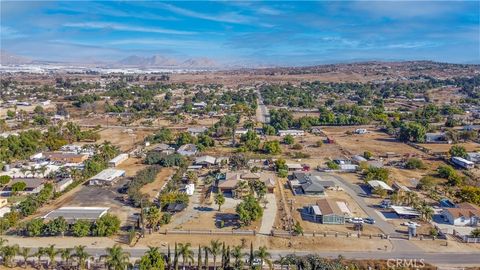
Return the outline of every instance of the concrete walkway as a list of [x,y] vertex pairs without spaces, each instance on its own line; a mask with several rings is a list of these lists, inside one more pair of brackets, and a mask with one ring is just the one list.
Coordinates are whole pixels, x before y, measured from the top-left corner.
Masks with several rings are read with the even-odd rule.
[[262,219],[262,223],[259,232],[261,234],[270,234],[272,229],[274,225],[275,220],[277,211],[277,206],[276,199],[274,194],[266,194],[265,198],[268,202],[267,207],[264,211]]

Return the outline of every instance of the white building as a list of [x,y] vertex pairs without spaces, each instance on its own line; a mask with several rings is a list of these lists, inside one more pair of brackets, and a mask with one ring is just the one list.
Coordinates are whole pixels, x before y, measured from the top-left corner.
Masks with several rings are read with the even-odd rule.
[[177,153],[184,156],[191,156],[195,155],[198,151],[196,145],[192,144],[186,144],[181,146],[177,149]]
[[117,156],[109,161],[108,164],[109,167],[115,167],[122,163],[124,161],[128,159],[128,154],[124,153],[122,153]]
[[186,130],[193,136],[197,136],[207,131],[207,128],[205,127],[191,127]]
[[452,162],[460,167],[464,168],[465,169],[470,169],[474,168],[474,162],[470,161],[460,157],[452,157],[451,160]]
[[302,130],[279,130],[278,132],[279,136],[283,137],[288,135],[295,136],[304,136],[305,134],[306,133]]
[[116,169],[108,168],[99,173],[91,178],[90,177],[89,184],[90,185],[100,185],[98,186],[113,185],[118,179],[119,178],[125,176],[125,171]]
[[208,166],[215,165],[216,163],[216,158],[211,156],[202,156],[195,159],[195,165],[199,165],[207,167]]
[[367,129],[356,129],[355,132],[357,134],[366,134],[367,133]]
[[461,203],[457,204],[455,208],[444,208],[442,213],[445,218],[451,225],[462,226],[478,226],[480,222],[480,209],[479,207],[469,203]]
[[377,180],[370,180],[372,181],[368,181],[368,185],[373,189],[378,188],[385,190],[387,190],[389,192],[393,192],[393,188],[386,184],[385,182]]

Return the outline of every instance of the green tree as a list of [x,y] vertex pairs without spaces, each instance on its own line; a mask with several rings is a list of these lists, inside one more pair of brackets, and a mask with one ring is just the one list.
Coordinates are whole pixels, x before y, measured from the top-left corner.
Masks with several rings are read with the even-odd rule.
[[373,154],[369,151],[364,151],[363,156],[364,158],[368,160],[372,158]]
[[476,238],[480,238],[480,228],[475,228],[477,229],[472,230],[470,234],[471,237]]
[[301,225],[299,221],[297,221],[293,229],[293,232],[297,235],[303,235],[304,231],[302,226]]
[[423,161],[417,158],[411,158],[409,159],[408,159],[405,165],[405,168],[410,169],[424,169],[425,167]]
[[55,245],[53,244],[46,248],[45,249],[45,254],[49,257],[49,261],[48,266],[52,268],[55,268],[56,262],[55,258],[58,253],[59,255],[59,251],[55,249]]
[[21,181],[19,182],[15,182],[17,183],[12,184],[11,189],[12,194],[15,195],[19,193],[20,192],[24,191],[26,187],[27,186],[25,182]]
[[269,141],[265,142],[263,149],[267,154],[276,155],[282,153],[280,143],[276,140],[272,140],[274,141]]
[[0,186],[4,186],[10,182],[11,178],[9,175],[3,175],[1,176],[0,177]]
[[242,247],[240,246],[234,246],[231,255],[234,259],[234,269],[243,269],[243,258],[244,254],[242,252]]
[[42,219],[38,218],[37,219],[33,219],[27,223],[25,227],[26,233],[29,236],[34,237],[39,236],[41,235],[43,226],[44,226],[43,221]]
[[283,138],[283,143],[284,143],[288,145],[290,145],[294,144],[295,140],[293,136],[289,134],[287,135]]
[[236,209],[236,213],[240,216],[239,217],[240,222],[244,225],[248,225],[262,217],[263,213],[263,209],[260,205],[258,201],[252,195],[248,195],[250,196],[245,197],[241,203],[237,205]]
[[96,221],[95,226],[93,231],[94,235],[99,236],[111,236],[115,234],[119,231],[120,227],[120,221],[118,217],[114,215],[110,214],[107,213],[101,217]]
[[114,270],[125,270],[130,264],[129,259],[130,261],[130,255],[128,252],[124,252],[121,246],[117,244],[114,245],[114,246],[110,248],[106,248],[107,253],[104,257],[105,261],[105,265],[107,269]]
[[216,264],[217,256],[220,254],[221,250],[221,244],[219,240],[211,240],[210,246],[208,247],[208,251],[213,257],[214,266],[214,270],[216,270],[217,265]]
[[4,265],[8,267],[12,267],[14,257],[18,254],[19,250],[19,246],[16,244],[14,245],[8,245],[3,247],[2,250],[2,254]]
[[449,153],[452,157],[459,157],[464,158],[468,157],[467,151],[466,151],[465,147],[457,145],[454,145],[450,148]]
[[270,270],[271,268],[272,270],[272,261],[270,260],[271,256],[269,252],[268,254],[267,248],[265,246],[261,246],[258,251],[255,252],[255,257],[259,259],[260,259],[262,267],[265,262],[269,265]]
[[75,252],[73,256],[75,259],[80,269],[85,269],[85,265],[87,260],[90,258],[90,254],[85,251],[86,246],[79,245],[74,247]]
[[434,177],[429,176],[425,176],[420,179],[418,184],[417,187],[418,188],[422,190],[431,190],[435,186],[435,182],[433,178]]
[[72,248],[63,248],[65,249],[61,249],[59,253],[62,260],[62,261],[67,268],[70,267],[70,260],[72,256]]
[[426,128],[422,124],[414,122],[410,122],[406,124],[403,124],[400,126],[399,137],[400,140],[406,142],[412,141],[413,142],[417,142],[421,143],[425,141],[426,133]]
[[182,268],[185,269],[186,262],[191,261],[192,263],[194,259],[193,256],[193,252],[191,249],[191,243],[181,244],[183,243],[179,244],[178,254],[182,257]]
[[84,237],[89,235],[90,234],[91,224],[89,221],[85,220],[78,220],[72,225],[72,229],[71,229],[73,236],[78,237]]
[[219,205],[218,206],[218,211],[221,211],[221,207],[225,202],[225,198],[222,192],[220,190],[215,196],[215,204]]
[[19,250],[18,255],[22,257],[23,261],[24,268],[28,267],[27,266],[27,263],[29,258],[33,257],[33,254],[31,254],[31,248],[25,247],[24,247]]
[[153,247],[149,246],[149,250],[141,257],[139,264],[139,269],[142,270],[164,270],[165,268],[165,264],[163,256],[160,252],[158,247]]

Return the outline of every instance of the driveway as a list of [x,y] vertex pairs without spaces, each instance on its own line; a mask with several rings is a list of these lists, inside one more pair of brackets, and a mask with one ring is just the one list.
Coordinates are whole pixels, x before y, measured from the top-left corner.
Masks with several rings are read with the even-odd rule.
[[265,198],[268,202],[264,211],[262,219],[262,223],[259,232],[260,234],[264,234],[269,235],[274,225],[275,220],[277,211],[277,206],[276,199],[274,194],[266,194]]

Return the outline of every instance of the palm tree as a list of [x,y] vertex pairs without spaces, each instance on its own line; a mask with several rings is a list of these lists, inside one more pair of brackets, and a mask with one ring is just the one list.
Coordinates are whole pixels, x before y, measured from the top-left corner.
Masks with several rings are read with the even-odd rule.
[[41,259],[46,253],[45,250],[45,248],[41,247],[40,246],[35,254],[35,255],[37,258],[38,263],[40,268],[42,268]]
[[234,268],[237,269],[242,269],[243,267],[243,261],[242,259],[244,255],[242,252],[242,247],[240,246],[235,246],[232,251],[231,254],[231,255],[234,259]]
[[45,177],[45,173],[47,170],[47,166],[45,165],[41,165],[40,169],[39,167],[39,172],[41,173],[42,177]]
[[130,255],[128,252],[124,252],[121,246],[117,244],[115,244],[112,248],[108,248],[106,249],[107,253],[108,254],[104,256],[105,258],[105,264],[108,269],[119,270],[124,270],[128,267],[129,263]]
[[5,267],[6,266],[11,267],[13,258],[18,254],[19,250],[19,246],[16,244],[15,245],[11,245],[4,246],[2,249],[2,253]]
[[215,202],[218,206],[218,211],[221,211],[221,207],[225,202],[225,198],[222,192],[220,190],[215,196]]
[[189,248],[191,247],[191,243],[187,243],[185,244],[179,244],[178,254],[182,257],[182,269],[185,269],[185,263],[188,261],[193,261],[193,251]]
[[265,246],[261,246],[258,251],[255,252],[255,257],[260,259],[261,261],[261,266],[262,268],[265,261],[269,266],[271,270],[272,268],[272,263],[270,259],[271,256],[270,253],[267,252],[267,248]]
[[19,251],[18,255],[20,255],[23,259],[24,268],[26,268],[28,259],[31,257],[33,257],[34,256],[30,253],[31,249],[26,247],[24,247]]
[[34,165],[30,166],[29,172],[30,171],[32,175],[32,178],[34,178],[36,174],[38,169],[34,166],[32,166]]
[[214,265],[214,270],[216,270],[216,259],[217,255],[221,252],[221,244],[219,240],[211,240],[210,247],[209,246],[208,251],[211,255],[212,253]]
[[60,250],[60,253],[62,261],[65,263],[65,266],[69,267],[71,254],[72,250],[71,248],[67,248]]
[[73,256],[74,257],[76,258],[78,265],[80,269],[84,269],[85,267],[86,262],[90,256],[85,250],[85,248],[86,246],[79,245],[81,246],[75,246],[74,248],[75,252]]
[[149,250],[144,254],[140,260],[139,265],[140,269],[149,269],[147,270],[154,269],[163,269],[165,268],[170,269],[164,265],[164,260],[163,256],[160,252],[158,247],[153,247],[149,246]]
[[56,258],[56,256],[59,252],[55,249],[55,245],[51,245],[47,248],[45,248],[45,252],[48,257],[49,257],[49,261],[48,266],[54,268],[56,264],[55,256]]

